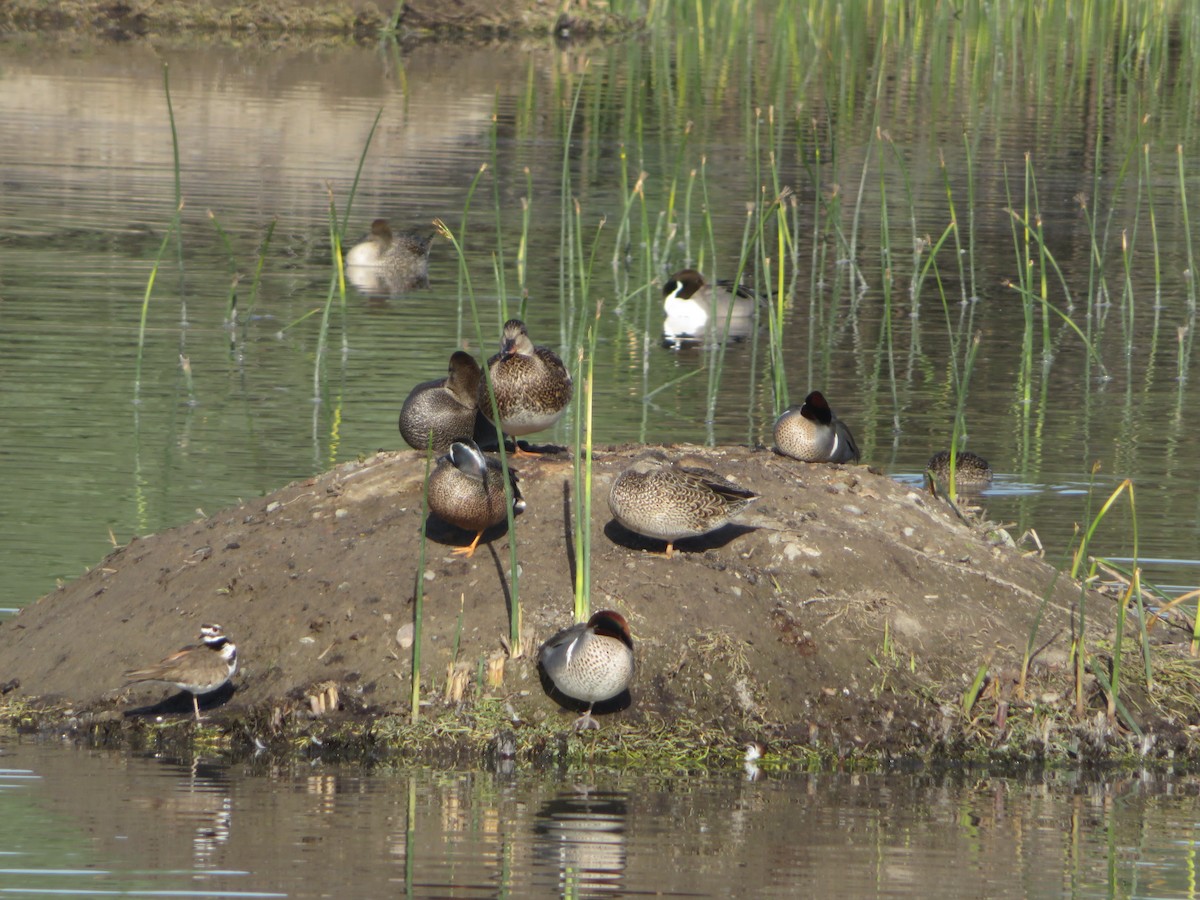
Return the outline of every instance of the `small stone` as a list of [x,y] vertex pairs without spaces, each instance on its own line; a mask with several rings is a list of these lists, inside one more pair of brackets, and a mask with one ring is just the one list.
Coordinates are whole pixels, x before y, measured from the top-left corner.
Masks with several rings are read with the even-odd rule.
[[400,626],[396,633],[396,641],[403,649],[407,649],[411,648],[414,642],[414,624],[410,622]]
[[272,513],[278,510],[283,504],[279,501],[273,501],[267,505],[266,510],[267,513]]
[[432,569],[427,569],[423,574],[424,580],[430,582],[434,581],[436,577],[436,573]]
[[344,508],[338,508],[335,512],[335,518],[338,520],[342,520],[346,518],[349,514],[348,510]]

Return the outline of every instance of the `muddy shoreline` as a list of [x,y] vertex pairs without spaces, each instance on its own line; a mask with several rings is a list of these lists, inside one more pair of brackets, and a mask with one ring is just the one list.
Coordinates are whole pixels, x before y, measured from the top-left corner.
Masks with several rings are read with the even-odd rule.
[[[878,762],[890,759],[1028,761],[1195,759],[1195,663],[1188,654],[1188,631],[1160,621],[1150,633],[1157,676],[1152,692],[1139,682],[1136,640],[1125,641],[1123,711],[1108,708],[1115,601],[1108,592],[1088,591],[1083,715],[1076,713],[1071,651],[1081,588],[995,528],[964,521],[940,499],[863,466],[806,465],[760,449],[667,447],[667,456],[708,465],[763,496],[738,522],[708,537],[681,542],[669,561],[660,544],[628,533],[611,519],[605,501],[610,482],[646,448],[630,446],[596,451],[592,531],[592,608],[617,608],[632,623],[638,667],[629,708],[605,712],[599,733],[569,734],[573,714],[546,696],[535,663],[539,642],[570,622],[575,571],[570,509],[574,469],[565,454],[516,463],[528,507],[516,525],[524,653],[508,653],[509,545],[503,527],[489,532],[472,560],[450,555],[465,536],[436,520],[428,522],[425,560],[421,718],[410,725],[410,656],[401,629],[412,620],[425,462],[415,451],[385,452],[117,549],[81,578],[42,598],[0,628],[4,716],[15,726],[128,747],[201,744],[231,752],[319,753],[354,758],[479,759],[500,732],[512,731],[520,759],[567,761],[611,755],[626,761],[735,761],[746,740],[763,740],[779,759],[816,763]],[[205,725],[194,726],[189,696],[161,686],[121,687],[121,673],[193,640],[204,621],[218,621],[238,643],[242,666],[229,689],[209,700]]]

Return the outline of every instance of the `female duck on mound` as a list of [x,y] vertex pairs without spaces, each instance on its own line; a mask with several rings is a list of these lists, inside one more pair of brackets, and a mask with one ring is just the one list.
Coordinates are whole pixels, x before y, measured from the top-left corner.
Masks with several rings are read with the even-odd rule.
[[839,463],[856,462],[860,459],[860,452],[848,427],[834,414],[820,391],[812,391],[801,405],[790,407],[779,416],[774,425],[774,440],[776,450],[783,455],[803,461],[816,463],[825,462]]
[[[503,472],[498,460],[484,456],[473,440],[462,440],[452,444],[448,454],[440,458],[428,484],[428,501],[430,510],[443,520],[462,529],[475,532],[475,537],[468,546],[455,549],[452,554],[471,558],[484,532],[507,519]],[[524,511],[525,505],[517,484],[517,473],[509,469],[514,514]]]
[[608,503],[614,518],[629,531],[666,542],[666,558],[671,558],[675,541],[685,538],[699,536],[716,530],[727,524],[759,495],[735,485],[709,469],[669,464],[651,459],[641,459],[620,474],[612,484]]
[[663,290],[665,316],[664,331],[674,335],[702,335],[706,329],[723,329],[728,318],[732,335],[748,331],[747,320],[753,317],[757,300],[753,292],[743,286],[724,282],[708,285],[701,274],[692,268],[677,271],[664,285]]
[[372,222],[371,232],[367,239],[357,244],[346,254],[345,263],[348,267],[379,267],[394,275],[415,281],[427,277],[429,252],[434,235],[422,238],[414,234],[394,235],[386,219],[377,219]]
[[203,624],[200,629],[201,644],[188,646],[165,658],[155,665],[125,672],[126,684],[154,681],[170,684],[192,695],[195,717],[197,722],[201,721],[198,704],[198,695],[212,692],[226,684],[236,671],[238,662],[236,646],[225,634],[219,624]]
[[399,430],[405,441],[414,449],[425,451],[432,432],[432,449],[436,454],[446,453],[453,442],[473,437],[478,410],[477,400],[483,373],[474,357],[462,351],[456,351],[449,360],[448,377],[421,383],[414,387],[405,400],[399,416]]
[[[992,481],[993,473],[989,463],[977,454],[967,451],[957,451],[955,462],[955,480],[958,487],[984,487]],[[948,483],[950,479],[950,451],[945,450],[937,452],[931,457],[926,466],[927,471],[942,482]]]
[[[487,360],[502,432],[513,437],[527,435],[549,428],[562,416],[572,397],[574,384],[560,358],[547,347],[533,345],[523,321],[511,318],[504,326],[501,351]],[[495,415],[485,381],[480,381],[479,402],[480,411],[491,421]],[[518,447],[517,455],[529,455]]]
[[633,643],[627,621],[616,611],[604,610],[596,612],[586,623],[579,623],[557,633],[543,644],[538,653],[538,663],[558,691],[569,698],[588,704],[588,708],[574,723],[575,731],[600,727],[591,714],[595,704],[616,697],[628,688],[634,669]]

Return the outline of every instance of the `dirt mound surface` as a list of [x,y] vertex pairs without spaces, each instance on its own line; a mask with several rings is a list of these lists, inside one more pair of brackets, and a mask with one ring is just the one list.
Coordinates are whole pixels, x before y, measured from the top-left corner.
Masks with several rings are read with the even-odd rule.
[[[1080,588],[1039,560],[958,519],[941,500],[864,467],[801,464],[764,450],[667,447],[666,456],[708,466],[762,496],[736,523],[703,538],[682,541],[668,560],[660,543],[631,534],[611,519],[606,502],[610,482],[647,448],[631,446],[595,453],[591,575],[593,609],[614,608],[631,622],[638,667],[629,706],[601,718],[607,723],[678,722],[832,750],[897,752],[954,746],[982,721],[1001,739],[1010,705],[1061,711],[1071,704],[1067,663]],[[230,689],[207,704],[217,722],[269,710],[274,721],[325,713],[365,719],[408,711],[411,654],[402,644],[404,625],[411,622],[422,522],[423,457],[414,451],[384,453],[118,549],[82,578],[44,597],[0,628],[0,676],[14,696],[71,707],[97,721],[138,710],[191,712],[187,694],[150,707],[174,691],[151,684],[122,689],[122,673],[194,640],[202,622],[219,622],[238,643],[241,667]],[[511,585],[506,529],[492,529],[471,560],[450,555],[470,537],[431,519],[424,571],[423,695],[433,710],[500,700],[512,721],[565,727],[571,721],[545,693],[535,664],[539,642],[570,623],[575,574],[571,528],[572,464],[561,456],[515,462],[528,507],[516,522],[524,654],[506,653]],[[1014,690],[1031,633],[1038,650],[1030,670],[1037,696],[1024,704],[1025,684]],[[1103,629],[1116,604],[1090,592],[1088,618]],[[988,673],[973,712],[962,703],[983,671]]]

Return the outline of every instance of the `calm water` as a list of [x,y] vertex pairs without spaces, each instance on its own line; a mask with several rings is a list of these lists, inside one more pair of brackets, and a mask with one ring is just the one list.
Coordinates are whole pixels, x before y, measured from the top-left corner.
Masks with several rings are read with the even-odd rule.
[[[981,20],[970,2],[961,16],[864,25],[817,4],[779,18],[763,3],[750,24],[666,30],[621,44],[564,49],[551,45],[182,49],[167,42],[72,46],[6,42],[0,62],[0,607],[20,607],[99,560],[109,547],[399,442],[395,417],[410,385],[441,374],[454,347],[488,354],[498,341],[502,294],[513,309],[525,292],[534,339],[566,349],[602,298],[596,357],[596,441],[767,442],[774,409],[765,325],[727,346],[719,379],[712,349],[664,342],[658,286],[684,264],[732,277],[752,203],[776,164],[796,245],[780,254],[773,218],[762,235],[772,272],[786,275],[783,358],[791,402],[819,386],[854,429],[869,463],[914,480],[931,451],[949,444],[956,368],[973,333],[982,336],[965,404],[970,446],[1001,473],[986,502],[993,518],[1036,530],[1057,561],[1086,515],[1093,462],[1098,503],[1126,476],[1136,484],[1140,554],[1151,578],[1178,589],[1197,585],[1200,458],[1192,443],[1199,399],[1183,191],[1191,222],[1200,222],[1197,30],[1160,15],[1128,40],[1084,33],[1104,16],[1021,25],[1021,13]],[[916,896],[1194,897],[1197,785],[1192,779],[885,775],[647,777],[611,772],[382,772],[172,762],[0,739],[0,893],[343,896],[765,895]],[[483,164],[464,238],[468,272],[484,329],[479,339],[451,246],[435,244],[428,289],[385,298],[356,291],[331,315],[328,351],[319,359],[320,322],[330,283],[329,201],[343,213],[361,152],[381,110],[349,221],[355,237],[378,215],[425,232],[441,217],[463,237],[463,208]],[[148,306],[140,388],[135,389],[138,329],[150,270],[175,208],[171,136],[162,81],[169,63],[184,203],[179,243],[170,242]],[[1029,314],[1012,284],[1026,270],[1024,236],[1007,210],[1040,210],[1049,258],[1030,240],[1032,288],[1073,319],[1095,352],[1057,315]],[[564,156],[592,267],[589,297],[569,275],[580,263],[564,246]],[[1124,505],[1099,532],[1098,551],[1127,559],[1133,551]],[[962,254],[945,245],[928,270],[929,249],[949,223],[948,189],[964,231]],[[259,246],[274,221],[256,297],[251,289]],[[528,264],[519,257],[524,199],[529,203]],[[239,320],[226,323],[235,275]],[[571,420],[548,438],[567,442]]]
[[703,776],[638,775],[612,770],[487,772],[410,769],[368,772],[313,763],[282,769],[254,761],[236,765],[136,757],[0,737],[0,893],[24,896],[395,897],[685,896],[690,897],[1195,897],[1199,787],[1195,779],[1136,774],[1102,783],[1064,772],[1015,779],[974,772],[934,775],[786,775],[763,771],[753,782],[739,769]]
[[[1058,561],[1087,513],[1088,471],[1098,461],[1097,504],[1126,476],[1136,483],[1141,553],[1152,577],[1170,586],[1196,586],[1199,456],[1188,449],[1197,411],[1196,366],[1178,330],[1191,324],[1175,147],[1181,141],[1187,182],[1200,199],[1190,94],[1099,67],[1088,79],[1057,57],[1025,59],[967,18],[944,37],[970,70],[885,76],[875,104],[874,34],[802,32],[792,37],[804,60],[783,71],[767,57],[778,37],[768,15],[699,62],[660,37],[586,48],[425,46],[403,51],[337,45],[312,51],[95,45],[80,51],[9,45],[0,72],[0,448],[6,484],[0,495],[2,606],[19,607],[98,560],[109,547],[377,449],[397,447],[396,413],[410,385],[441,374],[454,347],[492,353],[501,319],[494,263],[513,310],[525,291],[533,337],[564,349],[603,299],[597,353],[596,441],[769,442],[774,411],[765,326],[727,347],[719,380],[713,351],[664,345],[658,286],[683,264],[732,277],[756,185],[767,183],[773,132],[780,184],[794,188],[795,250],[783,255],[787,292],[783,356],[792,403],[819,386],[854,429],[868,461],[900,477],[915,476],[932,450],[948,445],[954,408],[952,338],[961,357],[972,333],[982,335],[965,409],[970,446],[1001,473],[987,507],[1018,534],[1033,526]],[[463,208],[482,165],[465,239],[471,286],[482,310],[480,343],[451,246],[435,244],[429,288],[388,299],[351,291],[346,310],[331,313],[329,351],[317,362],[321,314],[330,284],[329,197],[343,210],[376,113],[381,112],[348,227],[355,239],[377,215],[425,232],[439,216],[461,233]],[[1023,210],[1036,189],[1049,249],[1068,286],[1047,262],[1046,295],[1092,339],[1096,356],[1057,315],[1032,314],[1028,358],[1010,206]],[[135,394],[138,329],[149,273],[175,207],[162,63],[169,63],[184,199],[180,244],[170,243],[150,299],[141,386]],[[586,252],[597,234],[590,298],[564,274],[562,160],[569,122],[570,197],[578,198]],[[949,217],[940,152],[960,217],[972,210],[972,252],[942,251],[914,301],[911,286]],[[1089,293],[1089,232],[1077,196],[1100,189],[1087,214],[1098,217],[1106,280]],[[1100,552],[1127,559],[1133,551],[1123,502],[1097,537]],[[929,45],[894,47],[893,67],[915,53],[948,53],[933,37]],[[1040,94],[1011,72],[1016,62],[1039,66]],[[530,209],[528,266],[518,259],[524,198]],[[274,220],[256,297],[251,290],[258,248]],[[1157,106],[1149,125],[1130,119],[1150,96]],[[240,320],[225,324],[234,272]],[[861,70],[829,66],[845,53],[862,57]],[[1133,241],[1126,288],[1120,234]],[[764,243],[779,268],[772,219]],[[1160,253],[1160,294],[1154,295],[1154,245]],[[633,201],[628,231],[617,233],[627,201]],[[645,172],[645,210],[632,185]],[[1136,152],[1144,142],[1150,155],[1141,176]],[[548,439],[569,441],[569,418]]]

